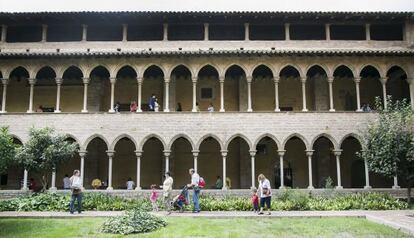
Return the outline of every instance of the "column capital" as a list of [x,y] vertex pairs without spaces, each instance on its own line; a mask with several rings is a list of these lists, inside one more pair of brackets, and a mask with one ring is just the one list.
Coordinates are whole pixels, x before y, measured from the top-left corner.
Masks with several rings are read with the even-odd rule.
[[9,83],[9,79],[5,78],[1,78],[1,81],[3,85],[7,85]]
[[55,78],[56,83],[57,85],[61,85],[63,82],[63,78]]
[[107,150],[106,152],[108,157],[112,158],[114,156],[115,152],[114,150]]
[[307,156],[312,156],[314,152],[314,150],[305,150]]
[[306,83],[307,79],[306,77],[301,77],[300,80],[302,84]]
[[110,77],[109,79],[111,84],[115,84],[117,79],[116,77]]
[[228,152],[228,150],[223,150],[219,151],[221,152],[222,157],[226,157]]
[[90,80],[90,78],[88,77],[83,77],[82,79],[84,84],[89,84]]
[[388,77],[380,77],[380,80],[383,85],[385,85],[388,79]]
[[37,81],[36,78],[29,78],[28,81],[30,85],[34,85],[36,82]]
[[135,152],[134,150],[136,157],[141,157],[143,152],[144,151],[137,150]]
[[257,151],[255,150],[249,150],[250,156],[253,157],[255,156]]
[[253,78],[252,75],[247,75],[246,77],[247,83],[251,83]]
[[286,151],[287,150],[279,150],[277,151],[279,156],[284,156],[284,155]]
[[280,79],[280,77],[278,76],[273,78],[274,83],[279,83]]
[[342,152],[342,150],[340,149],[336,150],[331,151],[333,152],[335,156],[340,156]]
[[197,76],[193,76],[192,79],[192,83],[197,83],[198,77]]
[[220,83],[224,83],[225,79],[225,75],[220,75],[219,77],[219,81]]
[[334,79],[334,77],[332,76],[328,76],[327,80],[329,84],[330,83],[333,83]]
[[143,80],[143,77],[142,76],[135,78],[137,79],[137,83],[140,84],[142,84]]
[[163,152],[165,157],[169,157],[171,153],[171,150],[164,150]]
[[164,83],[169,83],[170,81],[170,77],[165,77],[164,79]]
[[406,80],[409,85],[411,85],[412,84],[414,79],[409,77],[407,77]]
[[192,150],[192,153],[194,157],[197,157],[198,156],[200,151],[198,150]]
[[354,77],[354,82],[356,83],[360,83],[361,79],[358,75],[357,77]]
[[87,151],[85,150],[81,150],[79,151],[78,152],[80,157],[85,157],[87,153]]

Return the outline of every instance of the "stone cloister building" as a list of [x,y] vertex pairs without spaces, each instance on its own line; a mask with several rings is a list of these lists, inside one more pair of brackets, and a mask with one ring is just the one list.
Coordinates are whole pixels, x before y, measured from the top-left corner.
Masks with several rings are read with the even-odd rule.
[[[231,179],[231,189],[246,189],[257,185],[257,175],[263,172],[275,188],[282,186],[313,189],[325,187],[327,178],[331,178],[337,188],[399,188],[398,179],[391,180],[369,173],[365,161],[357,159],[356,154],[361,148],[360,130],[371,120],[375,119],[375,97],[383,99],[388,95],[397,100],[405,99],[413,103],[414,91],[412,84],[414,72],[414,31],[413,12],[377,13],[257,12],[69,12],[65,13],[0,13],[1,36],[0,47],[0,74],[2,88],[0,126],[8,126],[17,143],[26,143],[29,127],[52,127],[79,145],[79,154],[52,172],[51,189],[62,188],[62,176],[80,168],[85,188],[90,188],[91,181],[96,178],[108,181],[108,189],[125,189],[125,182],[129,177],[136,181],[137,189],[148,189],[151,184],[161,184],[164,171],[171,171],[175,180],[174,188],[180,188],[189,181],[188,169],[193,167],[206,179],[208,188],[213,188],[217,176]],[[1,187],[9,189],[27,188],[24,181],[35,175],[23,168],[14,168],[1,177]],[[153,93],[160,103],[160,112],[148,111],[148,100]],[[138,102],[138,111],[130,112],[129,106],[132,101]],[[114,112],[114,103],[120,103],[120,112]],[[215,112],[206,112],[211,103]],[[373,112],[363,112],[369,106]]]

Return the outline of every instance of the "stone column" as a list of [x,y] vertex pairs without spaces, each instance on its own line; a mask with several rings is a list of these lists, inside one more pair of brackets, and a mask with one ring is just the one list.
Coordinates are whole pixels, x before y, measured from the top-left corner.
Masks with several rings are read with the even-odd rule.
[[278,86],[280,77],[279,79],[279,77],[275,77],[274,79],[275,91],[275,112],[280,112],[279,103],[279,88]]
[[303,107],[302,111],[305,112],[309,111],[308,110],[306,106],[306,77],[302,77],[304,78],[301,78],[302,88],[302,93]]
[[169,172],[169,157],[171,153],[171,151],[169,150],[164,150],[165,164],[165,172]]
[[382,86],[383,95],[383,99],[384,109],[387,109],[387,101],[386,86],[387,78],[381,78]]
[[361,112],[362,110],[360,102],[360,87],[359,89],[360,79],[361,81],[360,77],[355,77],[354,79],[356,91],[357,103],[357,110],[355,111]]
[[0,42],[6,42],[7,34],[7,25],[2,25],[2,29]]
[[5,113],[7,112],[6,109],[7,87],[9,81],[7,81],[9,80],[4,78],[2,79],[1,80],[1,81],[3,85],[2,102],[1,109],[0,113]]
[[285,28],[285,40],[288,41],[290,40],[290,24],[288,23],[286,23],[284,24]]
[[88,90],[88,86],[90,79],[85,77],[83,79],[84,88],[83,103],[83,109],[81,111],[82,113],[86,113],[88,112],[87,107]]
[[192,87],[193,91],[192,96],[193,96],[192,103],[192,112],[197,112],[196,104],[197,102],[196,92],[197,90],[197,77],[193,77],[192,80]]
[[56,78],[57,89],[56,104],[55,111],[53,112],[58,113],[62,112],[60,110],[60,103],[61,91],[61,87],[63,80],[62,78]]
[[128,25],[129,24],[122,24],[123,29],[122,30],[122,41],[125,42],[127,41]]
[[370,24],[366,24],[365,27],[365,31],[366,39],[367,41],[371,40],[370,29]]
[[364,159],[364,163],[365,175],[365,184],[364,189],[371,189],[372,187],[370,185],[369,177],[369,173],[368,164],[366,159]]
[[249,153],[250,151],[251,161],[251,188],[254,188],[255,186],[255,160],[256,150],[250,150]]
[[46,42],[47,40],[47,28],[48,26],[44,24],[42,26],[42,37],[41,42]]
[[168,24],[163,24],[163,41],[168,41]]
[[392,189],[400,189],[400,186],[398,184],[398,177],[396,176],[395,175],[393,179],[394,183],[394,186],[393,184]]
[[253,111],[252,106],[251,91],[252,76],[247,76],[247,82],[248,98],[248,105],[247,112],[251,112]]
[[407,78],[407,82],[409,83],[410,97],[411,106],[414,107],[414,91],[413,82],[413,78]]
[[85,24],[83,24],[82,27],[82,41],[87,41],[87,30],[88,26]]
[[342,150],[334,150],[333,152],[336,158],[337,175],[337,186],[334,188],[339,189],[343,189],[342,185],[341,184],[341,176],[340,161],[340,157]]
[[142,87],[143,79],[141,78],[137,78],[138,90],[137,107],[137,112],[142,112],[141,103],[142,105]]
[[279,188],[280,189],[284,188],[284,163],[283,158],[286,151],[284,150],[278,150],[278,153],[280,161],[280,180],[281,184]]
[[194,164],[193,166],[195,171],[197,172],[198,170],[198,160],[199,150],[192,150],[194,160]]
[[30,89],[29,104],[29,110],[28,108],[27,113],[31,113],[35,112],[33,110],[33,102],[34,90],[34,86],[36,82],[36,79],[32,78],[31,78],[29,79],[28,80],[30,85]]
[[229,151],[225,150],[221,150],[222,159],[223,167],[223,177],[222,182],[223,180],[223,185],[222,190],[227,190],[228,188],[227,189],[226,177],[227,179],[226,170],[226,162],[227,152]]
[[135,151],[136,158],[137,162],[136,173],[136,186],[135,190],[141,190],[140,182],[141,168],[141,161],[142,151]]
[[82,151],[79,151],[80,161],[80,176],[82,189],[84,186],[84,177],[85,179],[84,173],[85,175],[84,166],[84,162],[87,152],[86,150]]
[[209,39],[209,25],[208,23],[204,23],[204,41],[208,41]]
[[325,32],[326,40],[329,41],[331,40],[330,31],[330,24],[325,24]]
[[308,158],[308,178],[309,184],[308,189],[314,189],[313,182],[312,164],[312,158],[314,150],[306,150],[306,155]]
[[245,28],[245,41],[249,41],[249,23],[246,23],[244,24]]
[[224,101],[224,84],[225,76],[220,76],[219,83],[220,81],[220,110],[218,111],[222,112],[225,112]]
[[113,113],[115,112],[114,107],[114,92],[115,88],[116,78],[110,78],[111,90],[110,106],[110,110],[109,108],[108,112]]
[[170,112],[169,107],[169,84],[170,80],[169,78],[165,78],[165,89],[164,106],[164,110],[162,111],[166,112]]
[[335,112],[333,98],[333,82],[334,78],[332,77],[328,77],[329,93],[329,97],[330,107],[329,111],[331,112]]
[[112,183],[112,167],[113,159],[115,151],[109,151],[108,149],[107,153],[109,161],[108,162],[108,185],[107,190],[113,190]]
[[56,185],[56,168],[53,168],[52,173],[51,183],[51,187],[48,189],[51,191],[55,191],[57,190]]
[[21,189],[22,190],[26,191],[29,190],[27,186],[28,178],[28,173],[27,169],[24,169],[23,185]]

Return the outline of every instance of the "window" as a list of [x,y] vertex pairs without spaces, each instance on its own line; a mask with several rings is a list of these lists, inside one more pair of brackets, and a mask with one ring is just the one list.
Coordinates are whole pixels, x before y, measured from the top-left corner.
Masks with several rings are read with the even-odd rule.
[[291,25],[290,26],[290,36],[291,40],[324,40],[326,39],[325,30],[325,26],[320,24],[293,24]]
[[285,40],[285,30],[284,25],[273,25],[275,24],[269,25],[259,25],[251,24],[249,27],[249,36],[250,40]]
[[399,41],[403,40],[403,25],[401,24],[372,24],[370,27],[371,40],[386,41]]
[[365,40],[365,26],[363,25],[331,25],[330,27],[330,31],[331,39],[334,40]]
[[213,97],[213,89],[211,88],[201,88],[201,99],[212,99]]
[[212,40],[244,40],[245,36],[245,30],[244,25],[240,24],[210,24],[209,27],[209,39]]

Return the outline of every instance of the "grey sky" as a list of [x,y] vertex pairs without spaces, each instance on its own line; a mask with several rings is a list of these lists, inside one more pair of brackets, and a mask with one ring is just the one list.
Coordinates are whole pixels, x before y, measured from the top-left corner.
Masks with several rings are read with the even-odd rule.
[[414,11],[414,0],[317,0],[223,0],[0,0],[0,12],[28,12],[51,11],[208,11],[273,11]]

